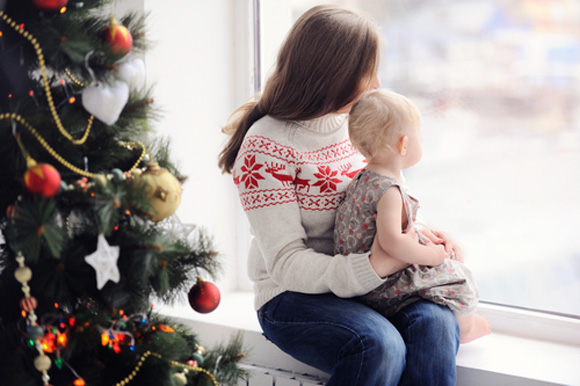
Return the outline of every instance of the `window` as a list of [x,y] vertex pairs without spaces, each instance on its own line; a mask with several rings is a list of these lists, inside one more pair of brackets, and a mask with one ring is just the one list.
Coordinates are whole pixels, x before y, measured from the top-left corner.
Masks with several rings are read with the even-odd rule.
[[273,64],[278,47],[295,19],[312,6],[329,2],[368,11],[378,21],[387,43],[383,50],[379,75],[383,86],[405,94],[415,101],[422,111],[424,156],[420,163],[406,172],[407,182],[419,200],[427,223],[450,234],[464,250],[466,262],[476,276],[482,301],[580,317],[580,303],[574,298],[580,291],[580,239],[576,230],[580,213],[580,22],[580,0],[383,0],[318,1],[310,0],[261,0],[261,63],[263,83]]

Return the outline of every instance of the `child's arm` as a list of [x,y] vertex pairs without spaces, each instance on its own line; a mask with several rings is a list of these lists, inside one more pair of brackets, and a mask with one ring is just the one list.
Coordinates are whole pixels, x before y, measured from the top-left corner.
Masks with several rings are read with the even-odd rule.
[[[453,259],[463,263],[464,261],[463,253],[461,249],[446,233],[430,229],[423,220],[421,214],[421,209],[417,213],[417,220],[414,224],[418,231],[420,232],[433,243],[439,245],[444,245],[446,252],[450,255],[453,251]],[[407,186],[405,183],[405,178],[402,172],[399,177],[400,186],[405,193],[410,194]]]
[[443,246],[433,244],[425,245],[421,245],[410,236],[402,232],[402,220],[403,206],[401,194],[397,187],[387,189],[387,190],[379,201],[376,220],[377,228],[377,238],[382,249],[389,255],[406,263],[424,265],[435,266],[443,263],[445,259],[449,257]]

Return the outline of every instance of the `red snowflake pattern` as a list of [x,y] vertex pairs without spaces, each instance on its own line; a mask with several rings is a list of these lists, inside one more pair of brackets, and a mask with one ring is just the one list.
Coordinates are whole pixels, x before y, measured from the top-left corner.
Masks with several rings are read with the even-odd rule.
[[258,188],[258,180],[262,180],[266,179],[258,171],[265,165],[256,163],[255,155],[247,156],[244,161],[244,164],[241,168],[242,174],[241,178],[241,182],[245,182],[245,189]]
[[319,166],[318,169],[319,173],[314,173],[315,178],[316,177],[320,179],[312,186],[320,186],[320,193],[330,192],[334,192],[338,189],[336,184],[342,182],[342,180],[334,177],[338,174],[338,171],[332,171],[329,166]]

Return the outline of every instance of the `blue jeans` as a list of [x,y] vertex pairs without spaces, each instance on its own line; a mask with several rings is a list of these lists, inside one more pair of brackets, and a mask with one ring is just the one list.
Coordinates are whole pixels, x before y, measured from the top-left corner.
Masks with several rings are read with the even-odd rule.
[[450,309],[425,300],[420,300],[408,306],[389,319],[353,299],[343,299],[331,294],[313,295],[291,292],[285,292],[272,299],[257,312],[265,336],[281,349],[296,359],[330,374],[327,386],[343,385],[348,386],[401,385],[455,385],[456,375],[455,358],[459,345],[459,329],[453,313]]

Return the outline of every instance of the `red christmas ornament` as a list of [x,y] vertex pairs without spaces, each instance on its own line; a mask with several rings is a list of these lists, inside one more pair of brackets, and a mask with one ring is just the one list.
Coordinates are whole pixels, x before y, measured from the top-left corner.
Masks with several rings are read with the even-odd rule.
[[37,305],[37,300],[33,297],[24,297],[20,302],[20,306],[24,311],[29,312],[32,310],[36,309]]
[[111,50],[114,54],[126,55],[132,48],[133,40],[132,36],[128,29],[124,25],[118,24],[115,18],[112,18],[111,24],[105,28],[104,33],[104,37],[106,41],[110,44]]
[[209,313],[216,309],[220,302],[221,298],[220,292],[218,288],[215,284],[205,281],[198,277],[198,282],[191,288],[188,294],[188,299],[191,307],[196,311],[200,313]]
[[25,188],[32,194],[38,194],[49,199],[59,192],[61,179],[59,172],[54,167],[49,164],[43,163],[35,164],[29,167],[25,173],[23,180]]
[[69,0],[33,0],[34,5],[38,8],[42,10],[51,11],[57,11],[61,9],[63,7],[67,5],[68,1]]

